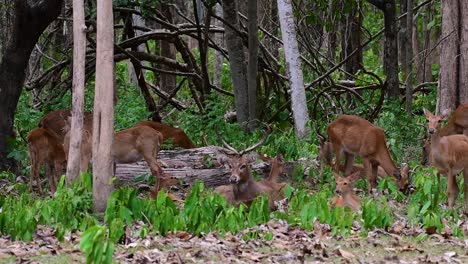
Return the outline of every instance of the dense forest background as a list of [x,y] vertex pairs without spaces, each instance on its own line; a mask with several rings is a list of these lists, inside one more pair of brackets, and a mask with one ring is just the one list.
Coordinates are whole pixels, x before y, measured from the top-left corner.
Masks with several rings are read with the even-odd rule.
[[[468,1],[460,0],[293,0],[232,1],[226,0],[112,0],[112,15],[98,15],[100,7],[96,0],[0,0],[0,234],[10,236],[5,241],[38,239],[40,226],[50,226],[55,239],[75,242],[73,230],[80,230],[81,247],[88,260],[110,263],[115,245],[144,240],[151,234],[163,235],[165,243],[172,243],[171,233],[183,241],[186,231],[203,241],[210,231],[231,232],[241,240],[274,241],[294,228],[314,231],[306,236],[313,248],[298,247],[296,233],[292,232],[287,249],[301,248],[302,258],[333,247],[309,240],[316,237],[378,236],[375,230],[411,237],[411,242],[430,241],[432,234],[439,234],[456,246],[456,252],[467,249],[462,240],[468,235],[466,215],[439,205],[447,200],[445,177],[436,182],[435,169],[423,166],[423,140],[427,137],[423,107],[439,114],[449,114],[468,98]],[[104,202],[105,216],[93,214],[90,176],[86,173],[70,188],[65,188],[63,180],[55,196],[38,198],[26,190],[30,166],[26,137],[44,115],[56,109],[71,108],[74,98],[77,56],[74,52],[74,5],[83,3],[84,23],[79,29],[83,36],[83,55],[84,111],[96,110],[99,76],[106,66],[97,52],[100,40],[96,33],[104,29],[113,36],[113,78],[103,81],[108,90],[114,88],[114,131],[128,128],[143,120],[159,121],[183,129],[197,147],[223,145],[217,131],[237,150],[245,149],[259,141],[267,127],[271,132],[267,140],[256,150],[267,158],[282,153],[285,160],[299,164],[289,180],[291,184],[285,192],[289,209],[270,214],[263,198],[254,203],[249,211],[243,207],[231,208],[218,196],[211,196],[202,184],[195,184],[185,198],[185,205],[175,204],[164,191],[158,197],[158,202],[139,196],[138,188],[126,187],[117,190]],[[408,195],[399,191],[392,180],[385,178],[379,181],[378,190],[385,195],[363,198],[362,210],[358,213],[328,206],[335,189],[331,168],[327,168],[323,177],[315,166],[328,124],[341,114],[357,115],[384,129],[388,148],[395,163],[410,163],[413,193]],[[426,252],[443,255],[443,250],[427,242]],[[331,255],[349,260],[355,257],[337,249]],[[115,25],[102,29],[102,17]],[[127,257],[127,248],[116,246],[116,250]],[[413,246],[401,246],[401,251],[416,251]],[[362,180],[355,185],[364,190],[366,182]],[[362,248],[371,248],[372,240],[367,240]],[[279,227],[269,219],[284,220]],[[171,144],[165,144],[162,149],[172,149]],[[169,254],[165,260],[179,256]],[[265,224],[264,230],[254,229]]]

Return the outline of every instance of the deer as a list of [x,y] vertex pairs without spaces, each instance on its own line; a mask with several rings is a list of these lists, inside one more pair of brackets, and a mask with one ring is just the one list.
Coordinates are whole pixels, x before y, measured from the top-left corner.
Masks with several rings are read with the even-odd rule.
[[359,170],[346,177],[341,177],[338,173],[334,172],[334,176],[336,184],[336,190],[337,196],[333,197],[332,201],[332,205],[336,207],[349,207],[353,211],[359,211],[361,207],[361,200],[355,193],[353,189],[355,182],[361,177]]
[[358,155],[363,159],[363,168],[366,173],[368,182],[368,191],[370,192],[377,187],[377,175],[379,164],[387,174],[395,177],[398,188],[402,191],[407,192],[409,185],[409,179],[408,175],[409,169],[407,164],[402,164],[399,169],[393,161],[387,148],[385,136],[383,129],[379,128],[368,121],[360,117],[352,115],[342,115],[329,124],[327,128],[328,137],[335,155],[335,162],[334,169],[337,173],[340,169],[340,160],[343,154],[345,157],[345,175],[350,175],[355,156]]
[[159,122],[151,121],[141,121],[134,125],[134,127],[143,126],[147,126],[152,128],[160,132],[163,136],[163,140],[165,141],[169,139],[173,139],[173,143],[175,147],[178,147],[186,149],[190,149],[196,147],[190,139],[182,129],[176,128],[170,126]]
[[[65,136],[68,131],[63,129],[67,127],[68,118],[71,117],[71,109],[61,109],[50,112],[41,118],[37,127],[47,129],[51,133],[58,139],[59,143],[63,143]],[[84,114],[84,128],[88,130],[92,130],[93,115],[92,111]]]
[[440,175],[444,175],[448,177],[447,191],[448,195],[448,207],[452,209],[459,194],[459,189],[456,180],[456,175],[462,171],[464,175],[464,191],[465,213],[468,213],[468,137],[463,134],[457,134],[453,135],[441,136],[442,131],[441,126],[442,121],[446,118],[446,115],[435,115],[425,108],[423,110],[427,120],[427,129],[430,136],[430,164],[438,169],[438,177],[440,180]]
[[[439,134],[441,137],[450,135],[459,134],[463,134],[468,136],[468,103],[462,103],[456,108],[451,117],[447,123],[444,127],[440,129],[440,133]],[[430,139],[426,138],[423,142],[422,165],[428,165],[430,161],[429,153],[430,147]],[[448,115],[447,112],[443,114],[445,119]]]
[[[83,128],[82,135],[82,141],[80,153],[81,158],[80,159],[80,173],[85,172],[89,170],[92,153],[92,122],[86,122]],[[70,142],[71,117],[70,115],[66,120],[68,121],[64,123],[64,128],[61,130],[66,133],[63,140],[63,147],[68,161],[69,148]]]
[[26,139],[28,144],[28,152],[31,164],[30,169],[30,186],[29,188],[32,193],[33,189],[33,181],[35,180],[38,186],[39,193],[42,194],[42,189],[39,177],[40,169],[43,164],[45,165],[46,173],[49,183],[51,192],[55,194],[58,179],[66,167],[66,158],[62,144],[58,142],[57,138],[49,131],[43,128],[35,128],[29,132]]
[[251,173],[250,163],[256,160],[258,154],[251,154],[247,155],[246,153],[253,150],[264,143],[270,134],[265,131],[262,139],[256,144],[239,152],[224,140],[217,129],[215,129],[218,136],[225,147],[236,154],[232,157],[222,156],[219,160],[220,164],[228,166],[230,171],[229,174],[229,181],[230,185],[225,185],[217,187],[214,191],[224,196],[229,203],[237,206],[242,203],[249,205],[254,199],[260,195],[267,195],[269,198],[269,207],[271,211],[275,209],[274,201],[282,198],[281,194],[284,184],[276,182],[277,177],[282,173],[283,165],[282,156],[276,157],[268,178],[264,181],[256,182]]

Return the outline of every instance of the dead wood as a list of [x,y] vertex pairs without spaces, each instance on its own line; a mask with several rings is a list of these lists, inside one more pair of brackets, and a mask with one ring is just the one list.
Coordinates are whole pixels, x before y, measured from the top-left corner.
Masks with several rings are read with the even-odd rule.
[[[187,184],[191,185],[198,180],[203,182],[208,186],[212,187],[229,184],[228,178],[229,169],[221,165],[218,161],[218,157],[225,155],[230,156],[234,156],[233,152],[221,147],[212,146],[207,147],[179,150],[161,150],[158,154],[158,159],[166,176],[179,179]],[[149,168],[145,160],[140,162],[129,164],[117,164],[115,177],[123,182],[128,182],[141,175],[149,173]],[[271,165],[259,159],[252,164],[252,171],[254,171],[259,175],[264,178],[268,177]],[[286,177],[291,178],[297,162],[286,162],[285,167],[285,171]]]

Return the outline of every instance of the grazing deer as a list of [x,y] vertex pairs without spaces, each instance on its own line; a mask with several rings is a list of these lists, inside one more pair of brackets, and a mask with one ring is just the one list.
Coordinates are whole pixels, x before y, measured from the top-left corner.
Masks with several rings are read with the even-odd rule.
[[168,139],[173,139],[173,145],[176,147],[180,147],[185,149],[189,149],[197,147],[192,143],[190,139],[183,130],[169,126],[165,124],[153,121],[142,121],[138,123],[133,127],[142,126],[147,126],[152,128],[156,130],[162,134],[163,136],[163,140],[165,141]]
[[38,186],[39,193],[42,193],[42,189],[39,177],[40,169],[42,164],[45,164],[46,172],[49,181],[51,192],[55,193],[58,179],[66,167],[66,160],[64,151],[62,146],[54,135],[47,130],[42,128],[34,128],[28,135],[26,139],[28,143],[28,151],[31,165],[30,170],[31,177],[30,182],[30,190],[32,193],[33,187],[33,182],[35,179]]
[[[468,103],[461,103],[455,110],[453,114],[445,126],[441,128],[439,133],[440,137],[457,134],[463,134],[468,136]],[[423,143],[422,165],[428,165],[430,161],[430,139],[426,138]]]
[[430,135],[431,147],[430,154],[430,164],[438,169],[438,174],[446,175],[448,178],[448,184],[447,188],[448,196],[448,204],[449,208],[453,207],[458,196],[459,190],[456,180],[456,175],[463,170],[464,178],[464,192],[465,212],[468,212],[468,137],[464,135],[455,135],[441,136],[443,129],[440,129],[441,124],[445,116],[441,115],[434,115],[426,109],[424,109],[424,113],[427,119],[427,124],[428,132]]
[[[38,127],[46,129],[56,137],[59,141],[59,143],[63,143],[65,135],[69,131],[64,129],[67,126],[68,118],[71,117],[71,109],[61,109],[50,112],[41,118],[39,122]],[[84,129],[92,130],[93,113],[84,113]]]
[[363,164],[368,180],[368,189],[370,193],[376,187],[377,183],[377,174],[379,165],[383,168],[388,175],[392,175],[396,178],[396,182],[399,189],[403,191],[407,191],[409,184],[409,178],[407,172],[410,170],[406,168],[407,164],[403,165],[401,169],[396,166],[393,161],[387,148],[385,136],[383,130],[364,119],[357,116],[349,115],[342,115],[329,124],[327,131],[328,137],[332,145],[332,148],[335,154],[335,172],[338,172],[340,168],[340,160],[343,153],[345,157],[345,175],[350,175],[354,161],[355,155],[360,155],[363,160]]
[[336,193],[339,195],[332,198],[332,205],[338,207],[349,207],[352,211],[356,211],[360,210],[361,205],[361,201],[359,197],[355,194],[353,189],[355,181],[360,178],[360,173],[356,172],[346,177],[341,177],[338,173],[334,172],[334,176],[336,184]]

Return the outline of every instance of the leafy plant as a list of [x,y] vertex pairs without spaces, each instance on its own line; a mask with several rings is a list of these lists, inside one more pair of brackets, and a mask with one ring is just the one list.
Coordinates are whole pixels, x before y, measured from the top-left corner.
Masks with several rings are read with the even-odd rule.
[[86,256],[86,260],[87,264],[96,263],[100,264],[103,263],[112,263],[113,254],[115,247],[114,243],[110,240],[110,233],[107,227],[98,225],[96,225],[91,227],[84,232],[81,237],[80,245],[80,249],[84,251]]

